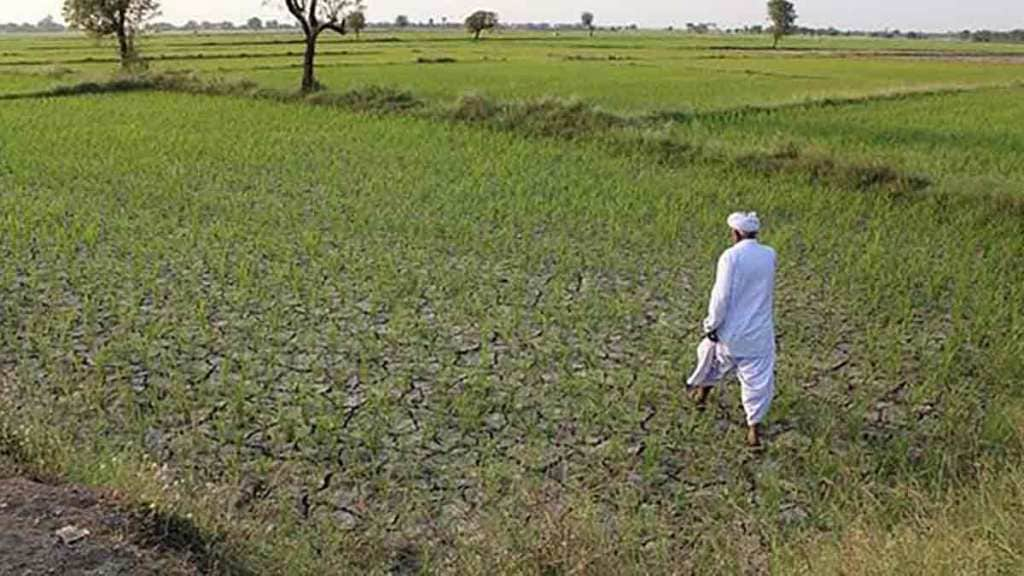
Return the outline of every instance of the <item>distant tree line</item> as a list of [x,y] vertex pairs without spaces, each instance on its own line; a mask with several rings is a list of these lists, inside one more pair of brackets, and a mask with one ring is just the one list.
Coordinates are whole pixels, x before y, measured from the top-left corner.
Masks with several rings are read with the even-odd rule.
[[721,32],[717,24],[713,22],[700,23],[688,22],[685,24],[687,33],[698,34],[708,34]]
[[1009,31],[998,31],[980,30],[976,31],[964,30],[959,33],[958,37],[963,40],[969,40],[977,42],[1024,42],[1024,29],[1017,29]]
[[6,23],[0,23],[0,32],[7,33],[33,33],[37,32],[52,33],[66,31],[66,25],[56,21],[52,15],[49,15],[35,24],[29,23],[16,23],[12,22]]
[[[874,30],[842,29],[834,27],[817,27],[795,26],[790,31],[790,35],[822,37],[865,37],[919,39],[953,39],[976,42],[1024,43],[1024,28],[1004,31],[986,30],[967,30],[943,32],[928,32],[896,29]],[[299,30],[298,24],[276,19],[263,20],[254,16],[244,23],[237,23],[229,21],[205,21],[190,20],[181,24],[160,21],[147,23],[145,29],[152,32],[204,32],[257,30],[276,31]],[[383,22],[368,22],[360,12],[358,27],[352,26],[356,33],[364,29],[385,29],[398,28],[459,30],[465,27],[464,22],[453,22],[444,17],[433,18],[420,22],[411,21],[407,16],[399,16],[395,21]],[[693,34],[745,34],[758,35],[771,33],[771,27],[759,24],[733,28],[721,28],[715,22],[687,22],[684,31]],[[57,33],[65,31],[67,27],[52,16],[48,16],[35,23],[0,23],[0,33]],[[575,23],[528,22],[524,23],[502,23],[501,27],[512,30],[545,31],[576,30],[590,30],[593,24],[587,24],[581,17],[581,22]],[[636,24],[612,25],[592,29],[614,32],[639,30]]]
[[[969,30],[944,32],[930,32],[894,29],[878,30],[861,30],[851,29],[847,30],[830,27],[817,28],[800,26],[795,26],[790,34],[805,36],[896,38],[915,39],[957,39],[965,41],[984,42],[1003,42],[1007,43],[1024,42],[1024,29],[1003,31],[977,30],[973,31]],[[753,25],[730,29],[720,30],[712,25],[710,29],[698,30],[687,29],[691,32],[698,33],[750,34],[755,35],[770,33],[770,28],[762,25]]]
[[[252,17],[245,22],[193,20],[178,24],[165,21],[148,22],[145,26],[145,30],[151,32],[197,32],[298,30],[300,25],[287,21]],[[362,29],[391,29],[398,28],[448,30],[461,30],[466,27],[463,21],[450,21],[445,17],[431,18],[425,21],[412,21],[406,16],[399,15],[394,21],[362,22]],[[576,23],[546,22],[502,23],[501,28],[513,30],[548,31],[555,30],[600,30],[615,32],[630,30],[639,30],[639,26],[635,24],[600,26],[588,25],[581,21]],[[56,33],[68,30],[67,26],[49,16],[36,23],[0,23],[0,33]]]

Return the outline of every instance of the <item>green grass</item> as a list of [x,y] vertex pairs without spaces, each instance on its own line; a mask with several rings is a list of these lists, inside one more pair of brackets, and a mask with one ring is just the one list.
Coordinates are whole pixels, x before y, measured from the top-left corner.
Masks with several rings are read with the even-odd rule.
[[0,95],[30,93],[49,89],[64,83],[63,75],[57,75],[41,72],[37,74],[17,73],[8,73],[0,74]]
[[[623,113],[717,109],[737,106],[950,86],[998,85],[1024,80],[1020,64],[1024,51],[1013,45],[981,47],[971,43],[866,41],[853,39],[792,39],[792,52],[765,51],[763,37],[698,37],[683,35],[607,35],[592,39],[574,33],[560,36],[511,34],[474,42],[458,34],[432,33],[396,36],[390,33],[368,34],[363,41],[325,37],[321,47],[319,79],[332,90],[343,91],[366,84],[393,86],[439,101],[450,101],[467,92],[478,92],[501,100],[546,96],[577,97]],[[258,35],[235,34],[216,36],[171,35],[146,38],[141,47],[155,71],[191,70],[253,80],[268,88],[295,90],[299,83],[302,45],[293,34]],[[58,41],[0,40],[0,70],[36,71],[55,66],[86,70],[114,63],[115,51],[108,45],[71,37]],[[453,64],[417,64],[417,60],[451,57]],[[1001,57],[972,59],[965,56],[995,53]],[[400,39],[396,42],[379,42],[375,39]],[[929,57],[909,57],[925,51]]]
[[[430,111],[373,116],[308,103],[166,93],[113,94],[0,101],[0,445],[17,445],[30,464],[92,483],[113,485],[229,536],[223,547],[242,553],[257,573],[371,573],[420,569],[433,573],[792,573],[821,558],[815,573],[887,573],[960,567],[1014,573],[1022,561],[1010,546],[1020,523],[1019,482],[1024,344],[1021,167],[1012,160],[1020,141],[1018,88],[703,117],[640,134],[728,152],[667,161],[622,146],[622,133],[600,127],[575,140],[541,137],[542,128],[440,121]],[[738,208],[757,209],[769,225],[764,239],[779,250],[780,394],[772,413],[767,454],[754,457],[741,449],[743,422],[736,386],[726,388],[703,417],[690,409],[682,393],[717,255],[726,245],[724,216]],[[828,162],[888,165],[925,174],[931,185],[913,192],[812,178],[805,171]],[[800,170],[765,173],[745,155],[792,147]],[[653,100],[608,83],[602,93],[641,115]],[[406,85],[419,97],[444,64],[401,66],[419,71]],[[656,36],[627,39],[645,51],[704,41]],[[725,82],[709,87],[709,109],[739,104]],[[780,67],[820,66],[818,57],[766,58]],[[59,37],[22,44],[71,51],[80,44]],[[771,78],[785,98],[806,98],[789,78]],[[526,38],[469,47],[506,50],[541,41]],[[976,77],[1000,84],[1002,67],[985,65]],[[618,62],[574,61],[570,65],[615,71]],[[866,78],[900,63],[868,60]],[[564,121],[557,106],[532,122]],[[571,63],[552,58],[538,77]],[[831,94],[865,90],[852,80]],[[910,553],[922,546],[930,555],[921,563]],[[423,35],[422,45],[456,42]]]
[[1024,166],[1020,161],[1020,150],[1024,150],[1024,129],[1017,120],[1024,112],[1024,87],[1009,88],[869,102],[841,107],[797,107],[768,113],[752,112],[739,120],[726,118],[701,118],[673,130],[679,138],[691,141],[711,142],[724,147],[745,150],[760,148],[770,150],[794,146],[808,152],[853,161],[883,163],[929,177],[936,182],[936,189],[953,193],[1020,196],[1024,191]]
[[[331,87],[341,90],[369,83],[403,87],[438,100],[450,100],[462,93],[477,92],[505,100],[550,95],[580,98],[618,111],[695,110],[726,108],[757,103],[780,103],[832,96],[846,96],[881,91],[927,88],[942,85],[993,84],[1023,79],[1020,66],[994,65],[979,68],[969,64],[885,62],[809,59],[782,61],[775,59],[732,61],[710,60],[669,60],[588,62],[570,61],[538,55],[502,62],[482,61],[483,56],[447,50],[430,54],[450,56],[461,61],[451,64],[430,65],[428,69],[411,59],[378,65],[351,62],[348,57],[325,58],[319,80]],[[292,89],[301,71],[295,69],[258,71],[231,70],[263,85],[281,89]]]

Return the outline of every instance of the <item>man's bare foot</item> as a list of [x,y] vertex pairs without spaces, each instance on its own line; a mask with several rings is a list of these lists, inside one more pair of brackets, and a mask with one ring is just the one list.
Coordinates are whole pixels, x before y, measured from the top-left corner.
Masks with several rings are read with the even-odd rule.
[[711,389],[708,387],[695,387],[688,392],[691,399],[696,405],[699,410],[704,410],[706,407],[707,399]]
[[760,424],[753,424],[748,427],[747,437],[746,439],[748,447],[755,449],[761,448],[762,445],[761,440],[762,432]]

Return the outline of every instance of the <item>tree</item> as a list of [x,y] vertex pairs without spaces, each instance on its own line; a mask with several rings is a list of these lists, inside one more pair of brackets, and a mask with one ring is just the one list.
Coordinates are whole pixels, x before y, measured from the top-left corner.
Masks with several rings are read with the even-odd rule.
[[410,24],[410,20],[408,16],[404,15],[398,15],[395,20],[395,26],[399,28],[407,28]]
[[252,17],[246,22],[246,27],[252,30],[260,30],[264,27],[261,19],[257,17]]
[[64,19],[72,26],[80,28],[97,37],[115,35],[118,42],[120,59],[123,67],[127,67],[137,61],[137,54],[134,41],[145,22],[159,14],[159,0],[65,0],[63,11]]
[[789,34],[794,30],[796,21],[798,17],[795,8],[794,4],[786,0],[770,0],[768,3],[769,18],[772,23],[773,44],[773,48],[777,48],[779,42],[782,37]]
[[171,32],[177,29],[173,23],[167,22],[154,22],[146,25],[145,29],[147,32],[158,33]]
[[315,76],[315,61],[316,43],[321,33],[327,30],[343,35],[347,32],[346,25],[347,14],[364,10],[361,0],[285,0],[285,5],[290,14],[297,20],[304,34],[306,47],[304,57],[301,89],[304,93],[314,91],[317,87]]
[[581,15],[581,23],[584,28],[588,29],[591,37],[593,36],[594,32],[594,22],[595,18],[593,13],[588,11],[584,11]]
[[466,18],[465,25],[468,31],[474,34],[474,39],[479,40],[482,31],[495,28],[498,24],[498,17],[497,13],[490,11],[478,10]]
[[356,11],[352,12],[346,17],[347,25],[356,35],[358,41],[360,33],[366,26],[366,21],[365,14],[361,11]]
[[60,32],[64,30],[64,26],[61,24],[55,21],[52,15],[48,15],[36,24],[36,29],[43,32]]

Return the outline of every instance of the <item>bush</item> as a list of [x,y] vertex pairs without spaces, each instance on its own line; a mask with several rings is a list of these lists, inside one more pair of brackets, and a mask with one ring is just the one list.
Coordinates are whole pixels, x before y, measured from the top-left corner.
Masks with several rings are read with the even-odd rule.
[[486,122],[499,129],[539,136],[573,138],[589,135],[627,124],[624,119],[577,100],[566,100],[553,98],[501,103],[492,101],[480,95],[471,94],[462,96],[451,111],[451,119],[467,122]]
[[425,57],[419,57],[416,59],[416,63],[425,64],[456,63],[458,61],[454,58],[448,57],[439,57],[435,58]]
[[363,87],[356,88],[340,94],[321,93],[308,96],[305,101],[317,104],[342,106],[360,112],[396,112],[403,111],[418,107],[423,103],[410,92],[382,86],[371,85]]
[[736,163],[746,169],[765,174],[784,173],[806,174],[812,182],[833,185],[843,188],[862,191],[877,189],[884,189],[894,192],[903,192],[919,190],[930,185],[930,180],[921,176],[905,173],[893,167],[879,162],[857,163],[843,163],[829,157],[803,153],[794,145],[790,143],[768,153],[760,152],[743,155],[736,158]]
[[480,122],[492,119],[501,113],[501,106],[494,102],[479,94],[472,93],[462,95],[456,102],[454,107],[451,112],[451,117],[456,120],[467,122]]

